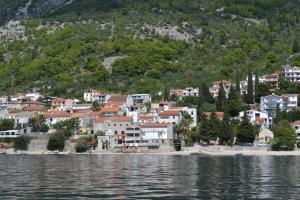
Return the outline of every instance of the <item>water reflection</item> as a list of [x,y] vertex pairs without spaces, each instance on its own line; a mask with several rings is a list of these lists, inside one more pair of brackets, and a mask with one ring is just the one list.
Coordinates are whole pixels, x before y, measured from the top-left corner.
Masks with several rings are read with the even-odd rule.
[[300,192],[300,158],[291,156],[284,157],[274,156],[244,156],[236,157],[232,156],[222,157],[190,156],[130,155],[76,155],[72,156],[66,155],[33,156],[27,155],[0,155],[0,199],[297,199]]

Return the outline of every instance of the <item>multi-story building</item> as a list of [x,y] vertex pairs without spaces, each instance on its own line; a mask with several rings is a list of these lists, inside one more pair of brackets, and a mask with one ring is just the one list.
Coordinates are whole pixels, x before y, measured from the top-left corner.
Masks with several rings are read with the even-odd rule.
[[300,82],[300,68],[298,67],[284,67],[283,70],[283,74],[285,78],[285,80],[287,80],[291,82]]
[[272,118],[269,118],[267,113],[266,112],[262,112],[255,110],[249,110],[240,112],[239,115],[239,116],[241,120],[245,112],[246,112],[247,117],[248,117],[251,124],[255,125],[260,128],[269,128],[272,124]]
[[283,97],[277,95],[271,94],[273,95],[265,96],[261,97],[260,104],[260,110],[261,112],[265,112],[267,113],[269,117],[273,117],[273,119],[276,115],[276,109],[278,105],[281,111],[286,110],[286,104],[283,98]]
[[148,102],[151,102],[151,96],[148,94],[133,94],[128,96],[131,96],[133,103],[134,104],[144,104]]
[[169,123],[148,123],[150,124],[145,124],[141,125],[141,139],[142,139],[144,143],[148,143],[149,145],[153,144],[153,145],[157,144],[158,145],[166,144],[171,145],[174,138],[174,134],[173,125]]
[[168,110],[166,111],[160,112],[158,116],[158,122],[161,123],[167,123],[174,124],[174,125],[179,123],[182,119],[182,115],[180,111],[174,110]]
[[90,89],[88,91],[87,89],[84,93],[84,100],[87,102],[93,102],[95,96],[99,96],[100,94],[100,92],[96,90]]
[[283,94],[282,96],[285,103],[285,108],[286,106],[287,110],[292,110],[297,108],[298,104],[298,95],[296,94]]
[[259,81],[262,83],[270,85],[273,89],[278,89],[279,87],[278,80],[279,82],[279,73],[275,72],[276,73],[269,74],[259,77]]
[[199,96],[199,88],[188,87],[184,89],[174,89],[170,90],[170,96],[174,95],[180,98],[188,96]]
[[232,84],[231,81],[225,80],[220,80],[222,81],[217,81],[212,83],[212,85],[209,89],[210,92],[214,98],[218,97],[218,95],[221,83],[223,85],[226,97],[227,96],[228,96],[230,89]]

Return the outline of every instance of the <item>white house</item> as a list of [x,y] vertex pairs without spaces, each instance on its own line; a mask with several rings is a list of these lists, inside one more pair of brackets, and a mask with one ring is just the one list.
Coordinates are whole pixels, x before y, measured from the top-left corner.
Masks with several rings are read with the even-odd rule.
[[53,125],[59,122],[65,121],[71,118],[71,114],[64,111],[49,111],[51,112],[46,112],[45,115],[46,120],[46,124],[49,126]]
[[40,95],[42,94],[36,93],[27,93],[26,95],[25,93],[25,98],[31,100],[32,101],[36,101],[43,96]]
[[141,136],[142,140],[146,143],[148,140],[148,143],[167,143],[174,139],[174,136],[173,125],[169,123],[147,123],[149,124],[145,124],[141,125]]
[[298,104],[298,94],[283,94],[282,96],[284,101],[286,105],[284,106],[288,109],[286,110],[292,110],[297,108]]
[[190,126],[192,128],[197,126],[197,110],[196,108],[182,107],[171,107],[170,111],[171,110],[176,110],[181,112],[185,112],[191,116],[192,120],[192,122]]
[[87,89],[84,93],[84,100],[87,102],[93,102],[95,96],[99,96],[100,94],[100,92],[96,90],[90,89],[88,91]]
[[287,66],[289,67],[284,67],[283,70],[283,74],[285,78],[285,80],[287,80],[291,82],[300,82],[300,68],[298,67],[291,67]]
[[300,141],[300,120],[296,121],[293,123],[293,126],[295,130],[296,136],[298,141]]
[[262,96],[260,100],[260,108],[261,112],[264,112],[268,113],[269,117],[275,117],[276,115],[276,109],[278,105],[281,111],[286,110],[286,105],[284,101],[283,97],[277,95],[271,94],[273,95],[266,96]]
[[245,112],[249,119],[249,120],[252,124],[257,126],[261,128],[269,128],[272,124],[272,118],[269,118],[267,113],[266,112],[262,112],[254,110],[248,110],[244,112],[244,111],[239,112],[239,115],[240,119],[243,117]]
[[267,128],[262,129],[259,133],[259,135],[258,142],[261,144],[270,144],[270,142],[274,139],[274,135],[272,131]]
[[161,123],[167,123],[174,124],[174,125],[179,123],[182,119],[182,115],[180,111],[174,110],[168,110],[166,111],[160,112],[158,116],[158,122]]
[[184,89],[174,89],[170,90],[170,95],[174,95],[178,97],[179,97],[183,98],[181,97],[192,96],[199,96],[199,88],[188,87]]
[[133,104],[143,104],[149,102],[151,102],[151,96],[148,94],[131,94],[133,95],[128,95],[132,98]]

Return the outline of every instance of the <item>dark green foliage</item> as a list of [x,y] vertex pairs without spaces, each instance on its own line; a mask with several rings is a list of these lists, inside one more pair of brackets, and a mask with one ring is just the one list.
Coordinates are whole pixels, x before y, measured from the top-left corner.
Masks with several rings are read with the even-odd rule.
[[225,108],[226,100],[226,96],[225,91],[223,85],[223,83],[220,83],[219,88],[220,86],[219,90],[218,95],[216,102],[216,107],[218,112],[219,111],[223,112]]
[[71,119],[56,123],[54,126],[54,127],[58,132],[62,133],[68,138],[77,132],[79,127],[79,119],[77,118],[73,118]]
[[204,100],[208,103],[213,104],[215,100],[214,99],[212,95],[209,90],[209,88],[206,83],[202,83],[201,88]]
[[278,104],[276,107],[276,116],[274,120],[274,124],[277,125],[279,125],[277,124],[283,120],[283,116],[280,108]]
[[3,119],[1,120],[0,121],[0,131],[12,130],[14,129],[15,121],[14,119]]
[[192,123],[192,119],[190,115],[188,113],[184,112],[183,115],[181,122],[175,126],[175,131],[178,137],[185,138],[188,134],[190,130],[190,124]]
[[252,73],[250,68],[249,67],[248,74],[248,85],[247,89],[246,102],[248,104],[253,104],[254,102],[254,98],[253,94],[254,96],[253,86]]
[[253,143],[255,139],[255,132],[254,128],[251,123],[250,123],[247,115],[245,111],[244,113],[244,117],[243,115],[242,120],[238,129],[237,136],[236,134],[237,139],[237,143],[241,144],[246,143]]
[[227,113],[231,116],[237,116],[242,109],[242,103],[240,97],[240,95],[236,92],[238,91],[234,89],[232,85],[230,89],[230,90],[226,104],[225,111]]
[[89,142],[89,138],[82,137],[84,138],[80,138],[77,142],[75,146],[75,149],[77,153],[83,153],[89,150],[90,146],[88,143]]
[[204,115],[202,118],[200,124],[201,124],[200,128],[199,137],[203,142],[210,143],[210,141],[214,141],[219,137],[221,129],[221,122],[218,120],[215,112],[212,112],[209,120]]
[[101,106],[98,101],[94,101],[92,105],[92,109],[94,112],[99,111],[101,110]]
[[295,131],[291,126],[289,122],[285,120],[278,122],[276,126],[272,129],[274,133],[274,141],[272,147],[273,150],[293,150],[295,146],[296,142],[296,138]]
[[293,45],[292,49],[293,53],[299,53],[300,49],[299,45],[297,40],[295,39],[293,43]]
[[260,98],[259,94],[260,96],[259,89],[259,79],[257,73],[255,76],[255,82],[254,89],[255,93],[254,98],[255,103],[260,103]]
[[31,138],[30,137],[25,135],[22,135],[18,137],[14,140],[14,150],[17,151],[17,150],[26,151],[28,150],[28,146],[31,140]]
[[31,128],[32,126],[32,132],[46,132],[50,129],[49,128],[45,123],[45,117],[42,115],[38,115],[40,116],[30,118],[28,122],[28,124]]
[[230,117],[226,112],[221,122],[221,128],[219,137],[220,141],[220,144],[225,144],[230,145],[232,144],[234,135],[233,134],[233,129],[230,123]]
[[66,140],[65,134],[61,133],[56,133],[52,135],[51,135],[48,141],[47,149],[50,151],[63,151],[65,144],[65,138]]

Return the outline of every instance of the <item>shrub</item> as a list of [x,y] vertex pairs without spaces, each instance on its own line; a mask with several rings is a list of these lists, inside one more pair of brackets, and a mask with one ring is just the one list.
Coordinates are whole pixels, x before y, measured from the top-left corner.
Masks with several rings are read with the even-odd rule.
[[89,138],[83,137],[81,138],[80,138],[75,146],[75,149],[77,153],[82,153],[88,151],[90,146],[88,143],[89,142]]
[[65,144],[65,135],[62,133],[56,133],[51,136],[50,137],[48,141],[47,149],[50,151],[56,151],[54,150],[63,151]]
[[5,138],[1,141],[4,143],[9,144],[13,142],[14,141],[10,138]]
[[29,136],[23,135],[18,137],[17,137],[14,142],[14,147],[15,151],[19,150],[26,151],[28,150],[28,146],[30,142],[31,138]]

